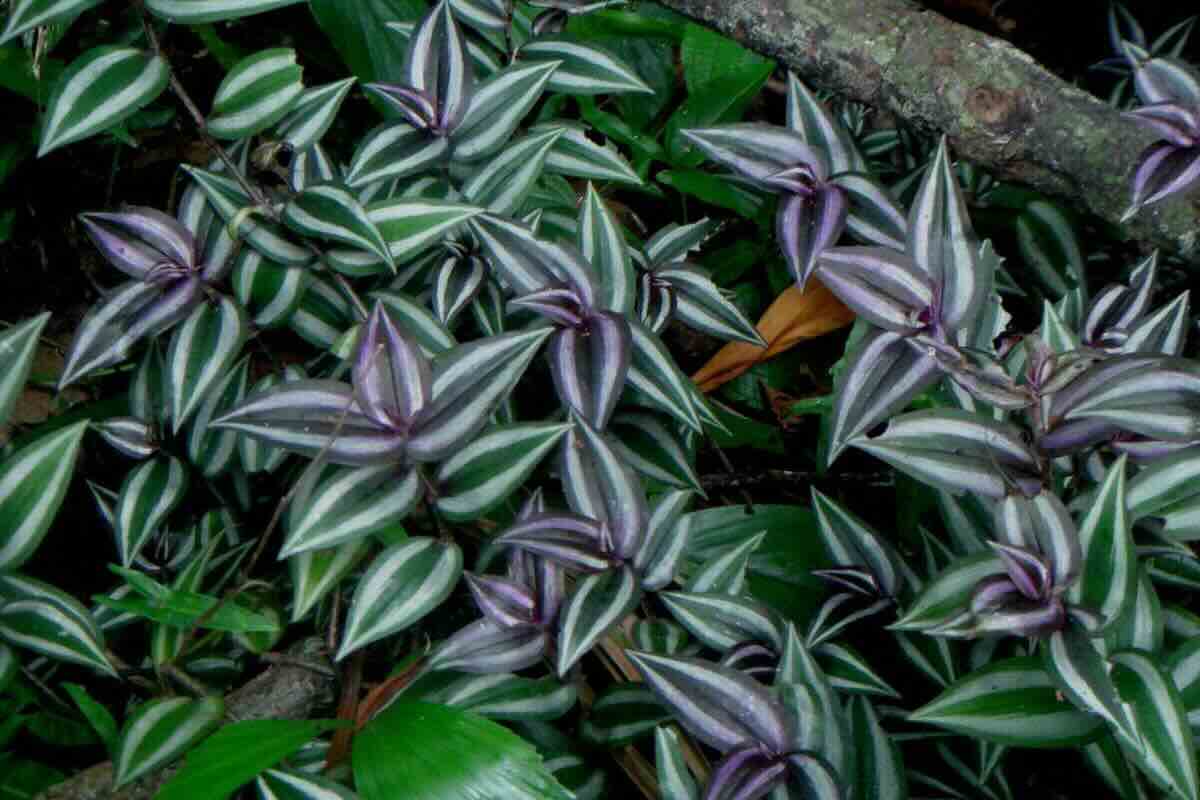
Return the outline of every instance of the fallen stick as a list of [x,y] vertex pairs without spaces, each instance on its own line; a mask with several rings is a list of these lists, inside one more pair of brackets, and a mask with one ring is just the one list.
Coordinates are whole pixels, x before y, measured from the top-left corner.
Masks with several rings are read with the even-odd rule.
[[[656,0],[661,4],[714,28],[793,69],[808,82],[891,113],[922,130],[947,133],[957,154],[997,174],[1067,199],[1105,221],[1118,225],[1129,204],[1130,176],[1141,151],[1155,139],[1094,96],[1061,80],[1009,43],[962,26],[908,0]],[[1131,237],[1168,249],[1193,264],[1200,264],[1200,192],[1194,191],[1143,210],[1126,225]]]

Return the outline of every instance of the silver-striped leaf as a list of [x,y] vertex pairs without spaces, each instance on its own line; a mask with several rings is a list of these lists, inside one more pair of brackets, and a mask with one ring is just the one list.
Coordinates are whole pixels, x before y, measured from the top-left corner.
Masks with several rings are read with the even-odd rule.
[[32,556],[44,538],[66,495],[78,456],[83,436],[89,426],[86,420],[37,438],[0,462],[0,571],[15,571]]
[[274,768],[261,773],[255,780],[255,786],[259,800],[357,800],[357,795],[338,782],[320,775],[293,769]]
[[528,62],[560,62],[558,68],[552,73],[548,85],[549,91],[571,95],[590,95],[627,93],[631,92],[650,94],[655,93],[633,68],[605,50],[594,45],[558,36],[543,36],[529,42],[519,49],[519,59]]
[[353,311],[349,302],[327,278],[313,274],[298,306],[289,319],[288,326],[304,340],[323,351],[332,349],[353,323]]
[[419,693],[420,686],[414,686],[411,691],[422,700],[457,707],[490,719],[508,721],[533,720],[553,720],[562,717],[575,705],[577,694],[574,684],[561,682],[552,676],[535,679],[502,673],[460,676],[430,692]]
[[61,22],[69,24],[71,20],[83,12],[99,4],[103,0],[15,0],[9,7],[6,23],[0,34],[0,46],[6,44],[22,34],[37,27],[48,26]]
[[214,301],[202,304],[173,331],[166,358],[171,390],[170,401],[173,426],[177,433],[235,362],[248,335],[249,321],[243,308],[234,299],[221,295]]
[[280,553],[281,559],[309,551],[327,549],[380,532],[402,521],[419,499],[422,487],[419,475],[412,469],[399,470],[395,465],[320,468],[315,462],[309,466],[299,481],[287,514],[288,534]]
[[677,366],[674,358],[656,334],[638,320],[629,319],[632,340],[631,361],[627,380],[629,385],[638,391],[652,407],[664,411],[688,427],[698,432],[702,430],[701,420],[693,400],[692,382]]
[[572,429],[560,450],[559,471],[564,494],[571,509],[577,513],[607,525],[613,555],[621,559],[634,558],[643,541],[644,529],[648,516],[644,489],[636,475],[620,457],[610,442],[610,438],[576,416]]
[[164,766],[184,754],[215,730],[219,726],[224,713],[224,701],[216,696],[192,700],[185,697],[161,698],[148,701],[138,708],[123,726],[113,753],[113,781],[115,787],[121,787],[146,774]]
[[1113,626],[1135,600],[1138,566],[1132,535],[1130,514],[1127,508],[1130,501],[1126,487],[1126,460],[1124,455],[1110,466],[1104,482],[1079,527],[1079,539],[1083,556],[1082,568],[1078,579],[1066,595],[1071,602],[1085,605],[1103,615],[1106,626]]
[[356,81],[353,76],[335,82],[303,90],[288,113],[275,126],[275,135],[299,154],[305,152],[322,138],[333,123],[342,104]]
[[675,316],[687,326],[728,341],[743,341],[758,347],[765,347],[766,343],[758,332],[754,324],[742,312],[712,281],[701,269],[686,263],[677,263],[654,272],[654,279],[670,284]]
[[368,206],[368,216],[381,233],[388,246],[391,255],[397,264],[410,261],[464,223],[482,213],[484,209],[474,205],[446,202],[401,199],[379,201]]
[[522,206],[540,175],[550,150],[562,133],[561,129],[551,129],[537,132],[510,143],[500,152],[482,164],[479,168],[462,186],[462,194],[467,201],[486,208],[491,213],[501,215],[511,215]]
[[261,132],[283,119],[298,101],[303,90],[302,69],[296,62],[296,52],[289,48],[271,48],[259,51],[243,59],[232,67],[218,88],[206,124],[207,129],[213,136],[223,139],[244,139]]
[[114,530],[119,558],[123,566],[130,566],[143,547],[160,528],[168,516],[182,501],[188,486],[188,475],[180,459],[164,455],[145,461],[134,468],[124,479],[114,511]]
[[82,665],[116,678],[117,673],[107,656],[101,631],[89,611],[71,596],[41,582],[14,575],[5,575],[0,586],[0,596],[4,601],[0,611],[0,639],[15,647],[23,648],[52,659]]
[[376,127],[361,140],[351,160],[346,177],[347,184],[356,189],[389,180],[413,176],[424,171],[441,160],[448,151],[448,141],[443,137],[435,137],[404,122],[389,122]]
[[849,735],[853,745],[855,772],[853,783],[859,796],[870,798],[874,800],[906,800],[908,796],[908,784],[900,749],[895,741],[881,725],[877,711],[867,698],[859,696],[849,699]]
[[580,580],[573,593],[569,596],[560,613],[556,670],[563,677],[595,644],[636,607],[643,593],[638,577],[630,567],[623,564],[606,571],[589,575]]
[[385,550],[376,557],[360,581],[351,604],[337,660],[373,642],[407,628],[435,609],[449,596],[462,572],[462,554],[457,545],[425,537],[415,537]]
[[656,771],[662,800],[700,800],[699,789],[687,766],[679,733],[675,727],[660,726],[655,729],[655,755]]
[[452,156],[455,162],[474,162],[490,156],[503,148],[527,113],[532,109],[557,67],[554,62],[511,65],[499,71],[477,86],[462,120],[451,134]]
[[628,745],[671,720],[671,713],[661,705],[651,690],[645,686],[634,684],[615,684],[598,694],[580,728],[579,736],[588,746],[611,749]]
[[284,265],[271,261],[255,248],[243,248],[238,254],[234,264],[231,281],[234,293],[238,300],[250,313],[255,326],[261,328],[271,328],[285,325],[299,306],[309,285],[310,272],[302,267]]
[[308,187],[291,198],[282,211],[282,220],[288,227],[304,236],[322,239],[362,250],[394,267],[393,259],[387,243],[366,210],[349,190],[333,183]]
[[610,424],[610,430],[613,436],[612,445],[625,462],[638,473],[650,479],[675,488],[692,489],[703,495],[703,489],[691,459],[680,442],[680,438],[656,414],[632,411],[616,415]]
[[147,9],[157,16],[172,22],[194,25],[231,20],[265,12],[302,2],[302,0],[146,0]]
[[209,423],[221,413],[234,407],[245,397],[249,382],[250,358],[245,358],[218,378],[217,383],[201,403],[190,424],[190,429],[187,433],[187,448],[189,460],[207,477],[213,478],[227,471],[237,460],[237,442],[241,437],[234,431],[209,428]]
[[162,57],[136,48],[111,45],[104,45],[89,50],[72,62],[62,74],[49,101],[39,143],[38,155],[42,156],[62,146],[85,138],[117,125],[154,100],[167,87],[169,68]]
[[23,388],[31,370],[39,338],[50,316],[50,312],[46,312],[15,325],[0,333],[0,427],[7,423],[14,405]]
[[570,424],[528,423],[493,428],[460,449],[441,465],[437,475],[439,489],[436,507],[448,520],[455,521],[474,519],[484,515],[501,503],[522,485],[537,466],[571,428]]
[[753,600],[721,593],[660,592],[659,597],[673,617],[701,642],[719,652],[725,652],[736,645],[750,641],[763,643],[778,651],[783,643],[782,626],[776,612]]
[[[248,436],[238,436],[237,441],[238,454],[243,470],[249,474],[264,472],[272,472],[280,466],[288,455],[286,450],[268,445]],[[306,374],[299,365],[287,365],[282,375],[274,374],[265,376],[249,390],[249,395],[264,392],[282,383],[306,379]]]
[[293,587],[291,621],[295,623],[306,616],[356,565],[371,548],[371,540],[364,537],[327,550],[308,551],[291,556],[287,559]]
[[546,127],[562,128],[563,133],[551,149],[546,162],[546,172],[593,181],[613,182],[641,186],[643,181],[626,159],[610,140],[606,145],[598,144],[587,137],[587,127],[568,120],[556,120],[537,124],[531,130],[536,132]]
[[576,245],[586,261],[590,263],[596,276],[598,295],[597,302],[603,308],[623,314],[627,314],[632,311],[637,289],[637,282],[622,228],[593,185],[589,183],[580,211]]

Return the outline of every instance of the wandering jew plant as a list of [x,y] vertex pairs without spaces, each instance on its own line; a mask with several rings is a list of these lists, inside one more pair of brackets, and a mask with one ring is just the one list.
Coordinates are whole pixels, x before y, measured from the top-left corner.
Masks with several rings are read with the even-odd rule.
[[[775,65],[677,15],[607,0],[452,0],[349,4],[332,0],[145,0],[119,44],[91,48],[62,70],[40,129],[42,154],[136,123],[135,112],[179,103],[208,160],[181,166],[177,202],[83,213],[78,224],[109,266],[102,295],[75,328],[58,383],[90,398],[38,431],[17,427],[0,463],[0,700],[9,711],[7,762],[30,797],[61,778],[25,740],[107,751],[115,788],[163,773],[163,798],[229,797],[252,783],[261,798],[589,798],[624,795],[673,800],[902,800],[910,796],[1019,797],[1031,772],[1018,748],[1068,749],[1091,792],[1200,799],[1193,732],[1200,717],[1200,559],[1200,373],[1183,262],[1089,235],[1055,202],[955,162],[953,142],[886,128],[866,109],[818,97],[791,73],[779,108],[749,106]],[[1173,38],[1150,46],[1119,4],[1111,17],[1142,106],[1126,113],[1159,136],[1135,168],[1132,214],[1200,183],[1200,83]],[[845,346],[763,364],[710,399],[681,367],[727,344],[757,351],[778,331],[752,322],[782,287],[784,301],[834,296],[858,318]],[[38,552],[77,472],[86,477],[102,538],[111,576],[88,604],[47,581]],[[338,677],[341,702],[304,720],[250,719],[239,686],[295,667],[315,686]],[[318,59],[305,49],[216,47],[228,33],[257,42],[263,12],[310,15],[354,75],[311,86]],[[0,331],[0,422],[47,380],[36,365],[44,314]],[[18,49],[97,6],[102,0],[13,0],[0,39]],[[163,41],[188,24],[224,59],[224,77],[206,90]]]

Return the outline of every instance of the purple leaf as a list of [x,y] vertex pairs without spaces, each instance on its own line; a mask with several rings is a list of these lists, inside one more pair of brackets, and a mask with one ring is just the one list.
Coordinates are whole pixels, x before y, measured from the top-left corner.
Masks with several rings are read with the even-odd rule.
[[383,101],[386,106],[400,114],[409,124],[420,130],[435,130],[438,123],[438,115],[434,99],[428,92],[402,84],[392,83],[369,83],[362,86],[367,92]]
[[473,94],[474,84],[473,68],[464,36],[452,13],[449,0],[442,0],[418,24],[411,37],[403,71],[407,85],[429,96],[438,112],[435,129],[439,132],[452,132],[464,116]]
[[756,800],[767,795],[777,786],[783,783],[787,776],[788,762],[774,758],[759,745],[755,744],[733,750],[716,766],[705,789],[703,800]]
[[354,399],[364,414],[380,428],[403,430],[419,411],[429,402],[432,390],[432,373],[430,364],[421,351],[419,346],[397,327],[381,302],[377,300],[365,326],[356,354],[353,369]]
[[973,615],[980,616],[1007,606],[1024,595],[1021,590],[1008,575],[993,575],[979,581],[971,593],[970,610]]
[[1195,109],[1188,108],[1172,103],[1160,103],[1146,106],[1123,113],[1124,117],[1157,134],[1162,139],[1176,146],[1185,148],[1197,145],[1200,134],[1200,113]]
[[712,159],[742,176],[763,186],[768,186],[771,178],[793,167],[804,165],[808,167],[817,183],[824,183],[828,176],[824,157],[797,133],[788,129],[762,123],[740,123],[711,128],[682,130],[683,136]]
[[1049,568],[1044,561],[1035,554],[1023,548],[1012,545],[992,542],[991,546],[1000,558],[1010,579],[1023,595],[1032,600],[1042,600],[1047,596],[1051,585]]
[[603,434],[581,419],[576,418],[576,426],[567,436],[560,451],[560,472],[564,492],[571,507],[577,513],[606,524],[612,538],[612,554],[622,560],[633,558],[642,541],[647,514],[644,489],[635,474],[616,453]]
[[570,569],[587,572],[607,570],[614,562],[603,548],[604,530],[602,525],[594,520],[574,514],[554,513],[538,513],[514,524],[494,540],[497,545],[517,548],[531,554],[554,561]]
[[535,599],[528,587],[518,583],[498,577],[465,572],[464,576],[467,587],[481,613],[499,627],[510,627],[515,625],[528,624],[534,622]]
[[119,213],[88,213],[80,217],[86,231],[103,256],[115,267],[135,279],[150,281],[167,271],[190,272],[196,268],[196,245],[193,235],[174,218],[156,209],[145,207],[134,207],[128,211]]
[[1189,107],[1200,107],[1200,78],[1190,65],[1177,58],[1153,58],[1139,65],[1134,73],[1135,88],[1144,105],[1151,105],[1165,103],[1174,103]]
[[1127,219],[1143,207],[1157,202],[1171,195],[1189,190],[1200,182],[1200,146],[1181,148],[1166,142],[1159,142],[1150,146],[1141,156],[1133,179],[1133,191],[1130,210],[1123,217]]
[[837,247],[825,251],[820,256],[818,273],[823,283],[857,314],[879,327],[898,333],[909,334],[927,327],[930,321],[929,309],[934,300],[933,288],[927,276],[904,253],[876,247]]
[[821,184],[809,195],[789,194],[782,197],[776,217],[776,234],[797,284],[803,288],[816,267],[818,257],[837,241],[845,227],[848,210],[846,192],[833,184]]
[[905,249],[907,222],[905,214],[892,198],[888,190],[866,174],[856,173],[842,173],[831,178],[830,183],[840,188],[846,193],[849,204],[849,211],[846,226],[851,235],[868,244],[901,251]]
[[546,651],[550,635],[540,628],[530,625],[499,627],[487,619],[481,619],[464,627],[443,642],[430,658],[429,669],[454,670],[478,674],[493,674],[519,671],[540,663]]

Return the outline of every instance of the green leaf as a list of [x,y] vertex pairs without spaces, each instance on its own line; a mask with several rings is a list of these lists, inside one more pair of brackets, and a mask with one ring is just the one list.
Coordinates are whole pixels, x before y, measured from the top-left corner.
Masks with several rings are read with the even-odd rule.
[[325,732],[349,724],[334,720],[293,720],[265,719],[237,722],[224,726],[188,753],[183,765],[161,788],[155,796],[158,800],[223,800],[233,794],[236,789],[298,750],[309,741]]
[[635,472],[671,487],[692,489],[703,494],[701,482],[694,469],[692,459],[681,444],[680,437],[654,414],[638,412],[625,412],[613,418],[609,428],[616,439],[611,443],[619,455]]
[[9,9],[7,22],[0,36],[0,45],[5,44],[24,33],[40,26],[47,26],[76,17],[84,11],[99,4],[103,0],[14,0]]
[[356,785],[363,800],[393,800],[399,796],[409,800],[568,800],[571,796],[551,775],[532,746],[498,724],[469,713],[445,706],[398,701],[365,726],[354,739],[352,759]]
[[655,733],[656,769],[662,800],[699,800],[699,791],[694,779],[687,767],[679,734],[675,727],[657,727]]
[[290,228],[305,236],[327,240],[365,251],[394,267],[393,258],[381,233],[352,193],[336,184],[309,186],[290,200],[283,209],[282,221]]
[[113,571],[125,578],[138,594],[122,597],[98,595],[93,597],[94,602],[106,607],[138,615],[166,625],[185,628],[196,624],[204,617],[201,628],[237,633],[272,632],[278,630],[278,622],[248,609],[236,600],[222,602],[214,596],[169,588],[134,570],[112,567]]
[[309,7],[317,23],[354,74],[362,81],[393,80],[403,73],[405,50],[397,47],[386,26],[391,21],[415,21],[426,12],[426,4],[421,0],[357,0],[351,3],[344,0],[310,0]]
[[357,80],[352,77],[332,83],[305,89],[285,116],[275,127],[276,134],[296,152],[304,151],[317,143],[332,125],[343,102]]
[[138,708],[123,727],[113,754],[114,785],[118,788],[178,758],[203,739],[219,725],[224,712],[224,701],[218,697],[208,697],[198,700],[176,697],[148,701]]
[[672,715],[657,699],[651,690],[643,685],[617,684],[609,687],[597,696],[580,728],[580,737],[588,746],[614,748],[627,745],[656,729],[658,725],[671,721]]
[[283,228],[275,222],[258,218],[245,211],[254,204],[236,181],[227,176],[185,164],[180,168],[194,179],[215,211],[228,226],[235,228],[238,236],[270,260],[288,266],[305,266],[313,261],[314,255],[310,250],[288,239]]
[[0,639],[14,646],[28,649],[52,659],[84,665],[115,677],[116,673],[105,654],[103,639],[90,614],[77,601],[62,593],[9,600],[0,610]]
[[342,785],[330,779],[297,770],[271,769],[260,774],[256,781],[259,800],[357,800],[357,795]]
[[1043,650],[1043,658],[1046,669],[1066,696],[1080,709],[1101,716],[1105,721],[1128,734],[1133,732],[1110,674],[1104,657],[1087,634],[1077,627],[1072,626],[1055,632],[1046,640]]
[[452,521],[475,519],[487,513],[505,500],[522,485],[537,466],[571,428],[570,424],[534,423],[496,427],[486,432],[456,452],[441,465],[437,477],[439,487],[437,509]]
[[169,21],[192,25],[230,20],[269,11],[302,2],[302,0],[146,0],[146,6],[152,13]]
[[637,290],[636,279],[621,226],[590,182],[581,209],[576,244],[587,262],[591,264],[598,279],[598,302],[603,308],[625,314],[632,311]]
[[1200,797],[1195,756],[1195,747],[1180,694],[1170,677],[1150,655],[1136,651],[1121,651],[1109,658],[1113,665],[1112,679],[1123,702],[1127,705],[1138,738],[1125,740],[1138,765],[1160,785],[1189,800]]
[[40,437],[0,462],[0,570],[10,571],[18,568],[32,556],[44,538],[63,501],[70,483],[87,423],[83,421]]
[[1106,626],[1110,626],[1119,619],[1134,600],[1136,592],[1137,562],[1132,539],[1125,478],[1127,459],[1123,456],[1111,465],[1104,482],[1080,526],[1079,536],[1083,554],[1082,573],[1067,595],[1071,602],[1085,605],[1101,613],[1106,619]]
[[997,661],[960,679],[931,702],[909,715],[911,721],[934,725],[987,741],[1024,747],[1061,747],[1078,745],[1092,740],[1105,729],[1101,718],[1080,711],[1057,697],[1057,688],[1036,657],[1029,656]]
[[547,127],[559,128],[564,132],[551,149],[545,165],[546,172],[596,181],[609,181],[640,186],[644,183],[625,158],[612,144],[600,145],[588,138],[586,126],[562,120],[538,124],[531,129],[535,132]]
[[639,579],[630,567],[623,565],[603,572],[584,577],[564,604],[559,616],[558,654],[556,666],[558,674],[562,677],[603,636],[607,633],[636,606],[643,594]]
[[759,216],[764,204],[763,194],[731,183],[726,177],[694,169],[682,168],[660,171],[656,176],[658,181],[682,193],[696,198],[707,204],[732,211],[742,217],[753,220]]
[[91,49],[75,60],[62,75],[49,102],[41,136],[38,155],[43,156],[55,149],[112,127],[125,120],[156,98],[167,85],[169,69],[163,58],[135,48],[105,45]]
[[641,78],[634,69],[600,47],[557,36],[542,36],[524,45],[519,52],[522,60],[529,62],[561,62],[549,78],[548,88],[553,92],[574,95],[590,95],[635,92],[652,94],[653,90]]
[[222,295],[214,302],[202,304],[173,331],[166,358],[171,390],[171,405],[174,430],[178,432],[191,414],[200,406],[206,395],[232,367],[248,334],[249,321],[243,308],[231,298]]
[[485,210],[477,206],[445,202],[397,199],[381,201],[370,205],[367,210],[371,221],[377,226],[397,263],[411,261],[425,249],[439,241],[459,226]]
[[420,477],[413,469],[398,470],[395,465],[372,466],[353,468],[333,466],[322,468],[315,464],[309,466],[298,482],[286,516],[288,534],[279,557],[284,558],[308,551],[330,548],[352,541],[362,539],[398,523],[408,514],[419,498],[421,486]]
[[189,481],[184,465],[180,460],[169,456],[160,456],[141,463],[125,476],[114,513],[114,527],[119,555],[123,566],[131,565],[150,538],[156,534],[168,516],[182,501],[187,491]]
[[293,585],[292,622],[299,621],[345,577],[371,547],[371,539],[365,538],[330,549],[300,553],[289,558],[288,563]]
[[550,150],[561,134],[561,129],[549,129],[534,133],[506,145],[501,151],[483,163],[475,173],[463,184],[462,193],[467,201],[486,208],[491,213],[510,216],[522,206],[541,174]]
[[254,325],[262,329],[286,325],[301,303],[309,283],[309,271],[300,266],[286,266],[270,260],[257,249],[248,247],[241,250],[234,263],[231,280],[233,290],[239,302],[251,312]]
[[562,682],[551,676],[535,679],[501,673],[497,674],[462,675],[428,692],[420,692],[418,685],[409,690],[414,699],[456,707],[491,719],[512,721],[523,720],[551,720],[560,718],[574,706],[577,696],[575,684]]
[[338,660],[372,642],[403,630],[434,610],[449,596],[462,572],[462,552],[455,544],[426,537],[414,537],[384,551],[377,556],[360,581],[350,608],[341,646],[337,656]]
[[[557,67],[554,62],[511,65],[497,72],[477,86],[462,120],[452,132],[453,158],[456,162],[470,162],[477,161],[495,153],[503,148],[525,116],[534,106]],[[530,131],[534,133],[541,132],[540,126]]]
[[242,60],[230,70],[218,88],[206,126],[213,136],[224,139],[244,139],[265,130],[278,122],[291,111],[303,91],[301,67],[297,64],[295,51],[289,48],[274,48],[260,51]]
[[0,426],[7,423],[13,407],[23,388],[32,366],[38,340],[50,316],[48,311],[9,328],[0,334]]
[[106,747],[110,749],[114,748],[117,740],[119,731],[115,720],[109,710],[91,697],[86,688],[78,684],[70,683],[64,683],[63,688],[90,724]]
[[1084,286],[1085,262],[1080,241],[1071,220],[1057,204],[1042,200],[1035,200],[1026,205],[1016,219],[1016,230],[1019,249],[1022,257],[1053,298],[1059,298],[1076,286]]
[[983,553],[958,559],[941,572],[920,591],[897,622],[890,626],[893,630],[908,630],[919,631],[935,628],[960,615],[968,609],[970,597],[979,581],[990,576],[1006,574],[1003,564],[994,553]]
[[855,768],[855,778],[853,784],[860,796],[877,800],[906,800],[908,793],[907,779],[899,747],[894,739],[883,729],[876,711],[870,701],[863,697],[855,697],[850,699],[850,735],[853,745]]

